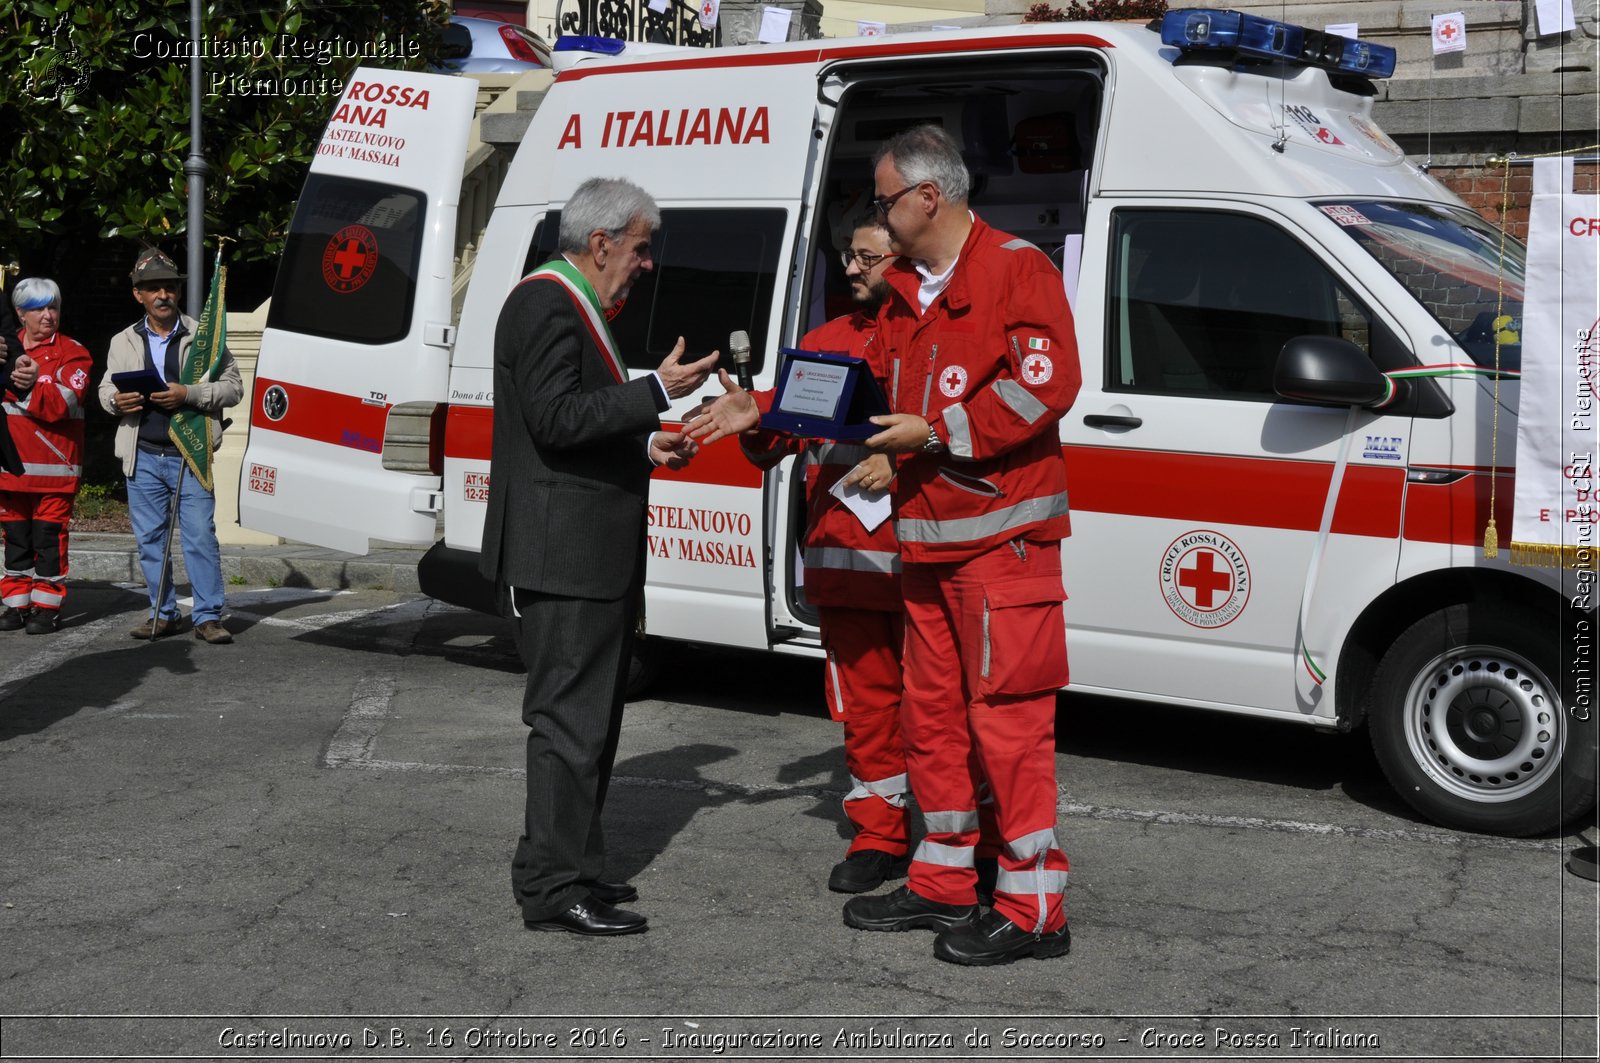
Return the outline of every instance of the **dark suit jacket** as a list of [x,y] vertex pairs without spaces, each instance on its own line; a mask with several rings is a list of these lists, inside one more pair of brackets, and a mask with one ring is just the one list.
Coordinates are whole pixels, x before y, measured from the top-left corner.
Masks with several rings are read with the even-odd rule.
[[641,579],[647,493],[652,466],[646,451],[649,434],[660,427],[659,412],[667,407],[658,385],[646,375],[617,384],[565,287],[551,280],[532,280],[515,288],[502,308],[495,337],[492,468],[479,571],[498,587],[506,584],[557,595],[604,600],[620,599]]

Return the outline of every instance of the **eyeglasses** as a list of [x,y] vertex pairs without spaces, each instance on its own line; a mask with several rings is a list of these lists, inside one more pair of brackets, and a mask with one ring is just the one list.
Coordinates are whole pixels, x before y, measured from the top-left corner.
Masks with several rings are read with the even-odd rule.
[[842,264],[848,268],[852,261],[856,262],[864,272],[870,270],[880,262],[895,255],[891,254],[877,254],[862,250],[844,249],[840,254]]
[[880,217],[886,218],[896,202],[901,198],[919,186],[920,183],[907,186],[898,192],[886,197],[875,197],[871,202],[872,207],[876,210]]

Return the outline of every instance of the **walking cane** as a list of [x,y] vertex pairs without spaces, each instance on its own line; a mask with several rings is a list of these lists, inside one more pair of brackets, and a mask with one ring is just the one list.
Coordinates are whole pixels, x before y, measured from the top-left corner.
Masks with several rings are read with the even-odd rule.
[[160,619],[160,607],[165,591],[170,572],[172,540],[177,522],[182,483],[187,468],[185,464],[180,464],[178,482],[170,501],[161,569],[152,609],[151,630],[150,643],[155,643]]

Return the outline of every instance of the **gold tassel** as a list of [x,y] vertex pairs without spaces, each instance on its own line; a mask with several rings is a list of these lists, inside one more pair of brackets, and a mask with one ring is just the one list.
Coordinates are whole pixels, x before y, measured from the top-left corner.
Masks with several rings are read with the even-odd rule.
[[1483,549],[1483,555],[1485,559],[1492,559],[1497,557],[1499,552],[1497,528],[1494,516],[1491,514],[1484,532]]

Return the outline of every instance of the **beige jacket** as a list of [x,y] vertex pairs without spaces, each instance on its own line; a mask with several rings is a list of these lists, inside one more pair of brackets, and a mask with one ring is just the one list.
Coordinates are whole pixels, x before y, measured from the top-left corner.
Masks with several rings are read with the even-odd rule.
[[[243,391],[241,375],[231,354],[224,348],[221,370],[216,380],[189,385],[185,405],[208,413],[213,423],[214,448],[220,447],[222,435],[221,412],[241,401]],[[145,344],[140,328],[142,320],[112,337],[109,347],[106,372],[99,385],[98,398],[107,413],[118,414],[113,402],[117,391],[111,374],[142,369],[145,364]],[[137,457],[137,442],[140,414],[132,413],[121,416],[114,439],[114,453],[121,461],[125,477],[133,474]],[[194,341],[197,323],[193,318],[183,315],[181,320],[185,330],[180,338],[179,361],[181,365]]]

